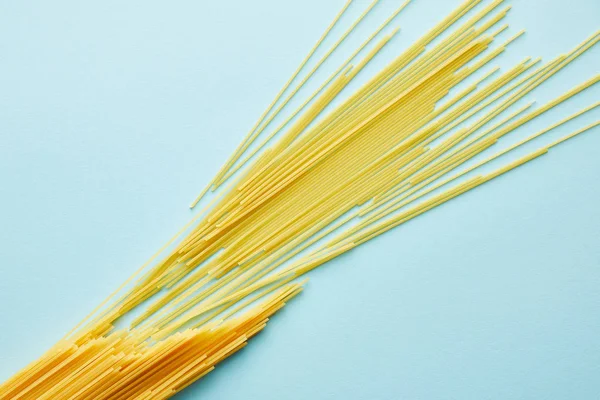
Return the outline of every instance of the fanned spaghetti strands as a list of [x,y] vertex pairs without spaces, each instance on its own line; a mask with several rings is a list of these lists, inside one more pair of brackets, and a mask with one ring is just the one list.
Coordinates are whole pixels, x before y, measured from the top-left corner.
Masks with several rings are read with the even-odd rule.
[[[456,10],[431,30],[421,39],[414,44],[406,51],[374,77],[362,88],[357,93],[353,95],[333,113],[330,117],[325,119],[319,126],[315,127],[314,131],[320,130],[336,121],[347,112],[352,110],[351,104],[355,103],[360,104],[362,100],[370,95],[400,70],[410,63],[412,60],[425,50],[425,46],[459,19],[463,15],[476,5],[480,1],[466,1]],[[272,159],[268,165],[264,166],[251,176],[239,186],[239,190],[243,189],[249,184],[261,173],[267,171],[270,166],[276,159]],[[297,149],[289,149],[288,151],[278,155],[277,158],[280,158]]]
[[[264,114],[260,121],[253,129],[251,133],[242,143],[239,148],[235,151],[233,156],[226,164],[222,170],[218,173],[213,181],[220,181],[223,176],[247,149],[251,144],[273,120],[297,93],[347,37],[353,32],[356,27],[377,4],[379,0],[374,0],[370,5],[359,17],[353,24],[316,64],[296,87],[283,101],[277,109],[267,118],[268,112]],[[346,6],[338,16],[332,25],[328,29],[318,44],[319,45],[339,18],[349,3]],[[283,92],[283,90],[268,109],[270,112]],[[293,79],[292,78],[284,88],[286,90]],[[301,68],[293,76],[295,79]],[[312,57],[316,46],[310,54]],[[300,66],[304,67],[305,63]]]
[[[322,150],[317,149],[311,152],[295,163],[297,165],[290,168],[290,172],[276,175],[277,178],[281,177],[280,183],[267,186],[263,185],[248,194],[249,197],[241,200],[240,205],[249,202],[249,198],[262,196],[256,203],[248,207],[245,212],[235,218],[231,218],[227,221],[229,225],[248,213],[288,185],[294,179],[305,172],[309,166],[327,153],[332,151],[349,138],[360,129],[375,121],[377,117],[381,115],[407,96],[410,91],[423,82],[432,75],[433,71],[414,85],[411,89],[407,90],[399,95],[382,108],[349,132],[342,135],[339,139],[330,141],[324,145]],[[483,45],[485,42],[475,42],[464,49],[436,69],[439,70],[473,49],[479,44]],[[284,171],[282,168],[278,171]]]
[[[284,121],[276,128],[253,150],[236,166],[232,166],[229,170],[217,183],[219,185],[226,181],[238,171],[242,168],[274,138],[286,126],[326,87],[332,82],[334,78],[356,58],[360,52],[364,50],[372,40],[392,22],[408,4],[412,0],[407,0],[383,23],[380,26],[376,31],[372,33],[370,37],[363,42],[360,47],[356,49],[354,53],[347,58],[333,74],[300,106]],[[397,28],[389,35],[394,36],[400,28]]]
[[353,0],[348,0],[307,55],[289,79],[276,96],[272,102],[263,113],[254,126],[226,163],[217,173],[215,177],[192,203],[191,202],[190,208],[194,208],[197,204],[208,191],[213,183],[219,180],[222,175],[226,172],[229,167],[235,163],[235,162],[243,152],[242,150],[251,139],[250,139],[254,133],[280,99],[283,94],[286,91],[326,38],[350,5]]
[[357,19],[342,35],[331,47],[327,52],[309,72],[297,86],[287,97],[268,119],[266,119],[255,133],[254,137],[258,136],[271,122],[304,85],[324,63],[348,37],[378,3],[380,0],[373,0],[367,8]]
[[200,212],[199,215],[191,220],[182,228],[147,261],[110,295],[102,302],[87,316],[70,331],[64,336],[63,340],[67,338],[72,334],[112,299],[141,273],[157,258],[163,253],[165,249],[171,245],[202,216]]
[[[548,103],[538,110],[514,122],[494,135],[491,139],[496,140],[501,136],[515,129],[539,115],[575,95],[598,81],[598,76],[587,81],[556,99]],[[480,166],[531,140],[552,129],[567,122],[576,117],[596,107],[598,103],[583,110],[536,134],[506,151],[502,152],[490,159],[485,161],[450,179],[434,186],[419,196],[420,197],[454,180]],[[398,210],[406,205],[411,201],[417,200],[413,198],[408,201],[393,201],[387,204],[384,209],[373,215],[345,234],[349,236],[364,227]],[[366,214],[374,209],[367,208],[362,215]],[[337,242],[334,242],[328,246],[335,246]],[[345,240],[341,237],[338,241]]]
[[[410,203],[455,180],[490,162],[525,144],[546,133],[562,125],[600,105],[600,103],[596,103],[548,127],[522,140],[502,151],[481,161],[449,178],[445,179],[415,196],[410,198],[403,202],[398,204],[398,209],[399,209]],[[405,198],[410,196],[431,182],[426,182],[428,183],[416,186],[402,196]],[[592,124],[582,130],[576,132],[571,136],[575,136],[578,134],[586,131],[596,126],[596,124]],[[553,147],[550,144],[548,148]]]
[[[549,149],[599,125],[598,120],[519,158],[509,160],[486,174],[478,169],[599,106],[595,103],[499,150],[494,150],[506,136],[600,81],[598,74],[536,109],[526,97],[600,41],[599,31],[570,51],[544,64],[528,57],[503,72],[491,65],[524,31],[498,42],[497,37],[509,27],[502,23],[511,7],[499,8],[504,0],[492,0],[475,10],[482,0],[467,0],[348,96],[339,99],[353,81],[398,31],[379,36],[410,1],[405,1],[319,86],[305,101],[270,132],[265,132],[297,93],[376,6],[374,0],[303,77],[299,76],[350,4],[349,0],[207,188],[220,189],[201,212],[107,299],[51,349],[0,386],[0,399],[46,400],[63,399],[167,399],[212,371],[218,363],[243,348],[251,338],[264,329],[271,317],[304,289],[303,275],[354,248],[547,153]],[[253,144],[264,132],[267,136],[259,143]],[[116,328],[129,321],[129,329]]]
[[375,197],[372,205],[363,209],[358,215],[362,217],[381,207],[385,204],[386,209],[398,201],[397,196],[403,192],[409,187],[415,186],[451,166],[453,168],[467,161],[480,153],[496,142],[496,138],[476,144],[476,141],[486,136],[492,131],[506,124],[511,120],[531,107],[532,102],[511,114],[503,120],[499,122],[492,128],[475,139],[471,140],[445,156],[437,158],[432,164],[420,169],[410,176],[406,174],[402,175],[402,180],[396,185],[397,189],[388,193],[380,198]]
[[[520,166],[548,152],[548,149],[591,129],[600,125],[600,120],[593,123],[570,134],[554,142],[548,146],[533,152],[517,160],[486,175],[475,177],[427,201],[423,204],[416,207],[388,221],[385,221],[361,234],[356,234],[342,241],[338,240],[328,246],[330,248],[334,247],[336,249],[326,251],[321,256],[318,251],[312,259],[307,261],[307,266],[300,265],[297,269],[297,274],[301,275],[309,270],[314,269],[311,261],[320,265],[319,260],[329,260],[360,244],[377,236],[399,225],[472,189]],[[582,113],[578,113],[574,115],[579,115]]]

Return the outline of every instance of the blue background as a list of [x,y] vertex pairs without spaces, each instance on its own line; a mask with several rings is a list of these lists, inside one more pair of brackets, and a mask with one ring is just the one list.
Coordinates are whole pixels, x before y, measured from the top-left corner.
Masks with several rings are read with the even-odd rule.
[[[55,1],[0,1],[0,353],[0,382],[41,354],[95,306],[191,217],[187,205],[206,184],[266,107],[343,4],[343,0],[276,1]],[[600,129],[595,129],[552,150],[550,154],[467,194],[339,258],[314,272],[304,294],[282,311],[250,345],[178,398],[249,399],[596,399],[600,397],[600,184]],[[529,31],[492,64],[507,67],[530,55],[549,59],[574,47],[599,28],[600,4],[597,0],[515,1],[507,19],[512,27],[503,40],[524,27]],[[459,1],[414,0],[392,25],[403,29],[356,83],[376,71],[457,6]],[[527,97],[542,104],[599,72],[599,45]],[[499,146],[504,146],[600,99],[597,86],[508,136]],[[384,0],[332,58],[340,63],[398,5],[397,1]],[[599,119],[598,109],[554,132],[548,141]],[[368,4],[357,0],[342,21],[343,30]],[[306,95],[338,65],[330,62],[302,94]],[[529,150],[548,142],[540,139]]]

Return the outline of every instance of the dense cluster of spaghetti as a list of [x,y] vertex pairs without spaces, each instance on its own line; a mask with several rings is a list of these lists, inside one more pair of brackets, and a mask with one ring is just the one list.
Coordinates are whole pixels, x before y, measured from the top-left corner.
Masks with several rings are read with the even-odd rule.
[[[376,0],[325,54],[294,89],[288,90],[350,3],[348,2],[233,155],[194,204],[210,189],[218,192],[202,212],[94,312],[47,353],[0,386],[0,399],[166,399],[211,371],[217,363],[243,347],[249,339],[263,329],[270,317],[303,289],[300,277],[323,263],[447,201],[546,153],[550,148],[599,124],[600,120],[491,172],[477,174],[477,169],[599,105],[594,104],[505,149],[477,159],[504,136],[599,81],[599,74],[550,102],[532,110],[531,104],[513,111],[512,106],[599,41],[598,32],[571,51],[544,64],[528,58],[501,74],[497,68],[485,69],[519,34],[490,49],[507,25],[498,26],[511,7],[501,8],[502,0],[494,0],[477,11],[480,0],[468,0],[328,113],[323,111],[392,38],[396,30],[374,41],[409,2],[405,3],[355,51],[319,89],[257,145],[256,141],[290,100],[376,4]],[[469,86],[449,97],[449,91],[465,81]],[[366,48],[366,55],[354,62]]]

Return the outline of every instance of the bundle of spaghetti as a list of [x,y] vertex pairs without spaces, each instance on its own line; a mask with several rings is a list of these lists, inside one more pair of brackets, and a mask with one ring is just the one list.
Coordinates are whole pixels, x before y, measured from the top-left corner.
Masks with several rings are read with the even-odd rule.
[[[598,125],[599,121],[487,173],[470,176],[474,171],[598,106],[598,102],[472,165],[472,161],[492,150],[504,137],[600,81],[600,74],[534,110],[532,102],[514,109],[521,100],[600,41],[598,32],[571,51],[545,64],[527,58],[501,74],[497,67],[485,68],[524,32],[520,32],[497,46],[495,41],[509,25],[496,26],[504,19],[511,7],[495,11],[504,0],[493,0],[467,20],[459,23],[482,0],[467,0],[344,100],[339,96],[392,39],[398,28],[380,38],[360,60],[354,60],[406,6],[407,0],[338,67],[313,94],[255,148],[250,147],[376,4],[375,0],[287,95],[283,97],[349,6],[348,2],[204,192],[231,180],[209,204],[147,263],[50,351],[0,386],[0,399],[75,398],[122,399],[168,398],[211,371],[217,363],[242,348],[250,337],[262,330],[270,317],[303,289],[299,277],[349,250],[542,155],[555,146]],[[463,83],[468,86],[450,97],[451,91]],[[117,328],[118,323],[129,324],[129,328]],[[248,149],[251,153],[238,162]],[[278,135],[278,140],[266,147]]]
[[[178,286],[176,290],[172,291],[169,295],[169,300],[175,297],[186,289],[189,289],[185,293],[188,295],[203,286],[208,280],[204,280],[197,282],[197,277],[201,276],[212,269],[205,267],[199,270],[184,283],[186,284]],[[215,286],[210,290],[205,291],[198,297],[186,303],[183,309],[184,311],[190,307],[193,303],[201,300],[207,297],[222,286],[223,284],[231,281],[242,274],[242,269],[240,268],[235,274],[231,274],[227,279],[220,281],[219,286]],[[249,223],[246,227],[246,231],[240,233],[238,237],[238,242],[231,242],[230,246],[237,243],[241,240],[239,238],[244,238],[247,242],[248,232],[252,233],[258,231],[261,226],[265,226],[270,219],[259,217],[264,221],[262,225]],[[204,255],[196,249],[196,253],[191,255],[195,255],[196,259],[192,259],[192,261],[202,262],[198,255]],[[295,215],[297,209],[292,209],[286,214]],[[213,264],[207,264],[211,267],[219,263],[222,259],[213,262]],[[183,311],[179,311],[179,313],[171,315],[171,320],[175,318]],[[306,208],[302,202],[298,208]],[[274,223],[278,223],[281,221],[281,217],[279,220],[274,219]],[[210,254],[206,250],[204,254]],[[271,216],[276,215],[276,213],[272,213]],[[167,303],[163,301],[160,305]],[[159,306],[153,308],[156,309],[160,308]],[[334,192],[339,192],[338,188]],[[284,203],[285,207],[289,203]],[[260,258],[255,260],[260,262]],[[179,259],[183,259],[183,257],[179,257]],[[217,247],[214,245],[213,249]],[[188,267],[190,263],[188,260]],[[195,285],[191,286],[193,282]],[[225,243],[225,240],[221,241]],[[238,264],[242,264],[239,261]],[[244,275],[242,279],[246,277]],[[344,210],[340,211],[343,213]],[[221,266],[223,265],[221,261]],[[273,217],[271,217],[272,221]]]
[[[396,60],[396,63],[389,66],[379,74],[382,80],[391,73],[400,69],[405,62],[425,50],[425,46],[432,41],[449,26],[460,18],[481,1],[467,1],[445,19],[420,40],[413,45],[411,49],[404,58]],[[257,135],[254,135],[257,127],[263,120],[266,114],[262,115],[260,120],[251,132],[217,175],[212,182],[217,185],[222,183],[225,179],[220,179],[233,164],[243,151],[249,147],[250,143]],[[279,112],[297,91],[310,77],[322,63],[337,47],[360,22],[378,1],[374,1],[352,26],[342,37],[318,63],[291,95],[286,100],[278,110]],[[406,1],[375,32],[342,66],[323,84],[327,85],[339,71],[353,59],[362,48],[396,16],[405,8],[409,1]],[[268,113],[285,90],[289,86],[290,80],[279,94],[266,112]],[[485,10],[481,13],[487,12],[496,7],[503,0],[498,0],[493,3]],[[204,190],[199,197],[192,204],[193,208],[205,192]],[[318,89],[310,98],[312,99],[322,89]],[[317,45],[318,46],[329,31],[326,32]],[[365,89],[366,91],[374,89],[372,87]],[[296,75],[304,64],[296,71]],[[277,128],[273,135],[279,131]],[[250,157],[245,159],[246,163]],[[342,11],[346,10],[346,5]],[[338,21],[336,19],[333,24]],[[277,115],[277,111],[273,116]],[[313,54],[312,51],[309,56]]]
[[[194,300],[200,300],[205,298],[207,294],[212,294],[209,292],[204,292],[202,297],[201,298],[197,298]],[[187,305],[188,310],[191,303],[189,301],[187,304]],[[173,318],[177,316],[179,315],[172,315],[172,319]],[[245,238],[248,236],[242,236]],[[227,282],[227,280],[224,281]],[[193,288],[196,289],[198,288]]]
[[[282,122],[275,128],[269,134],[262,142],[253,149],[249,150],[249,154],[241,161],[234,165],[235,161],[231,160],[225,165],[231,165],[230,169],[223,168],[222,176],[217,175],[214,180],[215,187],[217,187],[225,182],[241,169],[245,165],[258,153],[263,150],[268,143],[279,133],[298,115],[304,110],[306,106],[322,92],[344,68],[349,66],[350,64],[359,54],[364,49],[393,21],[408,4],[411,0],[407,0],[387,19],[339,66],[337,70],[330,75],[313,93]],[[204,193],[202,193],[191,205],[192,209],[196,204]],[[278,114],[274,114],[272,120]],[[279,107],[278,110],[282,109],[285,107]],[[305,78],[304,82],[309,80]],[[396,28],[396,32],[400,28]],[[251,143],[248,143],[249,148]]]
[[[401,57],[401,60],[400,61],[402,61],[402,59],[406,58],[405,57]],[[361,91],[364,92],[364,91],[365,90]],[[382,75],[381,73],[380,75]],[[372,86],[371,84],[370,86]],[[414,47],[414,46],[413,45],[413,47]],[[421,45],[421,47],[422,47],[422,46]],[[397,63],[396,62],[396,64],[397,64]],[[388,67],[388,69],[389,69],[389,68]],[[385,72],[385,71],[384,70],[384,72]],[[379,80],[380,82],[380,79]],[[356,96],[355,95],[355,97],[356,97]],[[338,112],[338,114],[339,114],[339,113]],[[274,153],[274,152],[273,151],[273,153]]]
[[[553,102],[555,105],[556,102],[557,101]],[[546,108],[548,107],[544,108],[544,109],[548,109]],[[539,111],[538,114],[539,116]],[[514,124],[513,127],[514,129]],[[593,82],[593,81],[592,80],[592,82]],[[572,94],[571,93],[571,95],[572,95]]]
[[145,332],[137,330],[127,331],[118,331],[92,339],[80,345],[68,340],[60,342],[55,346],[33,366],[20,372],[0,388],[0,397],[14,399],[24,398],[47,399],[61,398],[84,399],[145,399],[161,399],[170,397],[201,377],[213,370],[215,365],[232,353],[244,347],[248,340],[264,328],[269,318],[291,298],[298,294],[303,288],[299,283],[286,285],[241,315],[207,325],[201,328],[184,330],[152,345],[145,341]]

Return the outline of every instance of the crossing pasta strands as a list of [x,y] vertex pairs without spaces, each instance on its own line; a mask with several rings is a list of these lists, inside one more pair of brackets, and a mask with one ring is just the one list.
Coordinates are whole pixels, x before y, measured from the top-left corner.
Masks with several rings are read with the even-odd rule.
[[539,157],[566,140],[597,127],[597,121],[485,173],[479,168],[502,160],[513,151],[595,109],[600,103],[593,104],[499,151],[497,144],[517,130],[528,130],[528,123],[598,83],[600,74],[590,78],[556,98],[538,107],[526,97],[600,41],[600,32],[596,32],[571,51],[545,63],[528,57],[502,72],[493,62],[523,35],[522,31],[504,40],[498,39],[509,27],[504,20],[511,8],[502,1],[467,0],[349,95],[341,96],[399,32],[397,28],[382,33],[410,2],[402,2],[303,103],[267,134],[267,130],[322,65],[333,61],[329,58],[378,4],[374,0],[305,75],[301,75],[352,3],[347,2],[236,150],[192,206],[212,188],[216,192],[211,202],[130,278],[50,350],[0,386],[0,399],[167,399],[212,371],[219,362],[243,348],[252,337],[264,329],[272,316],[303,290],[305,274],[346,252]]

